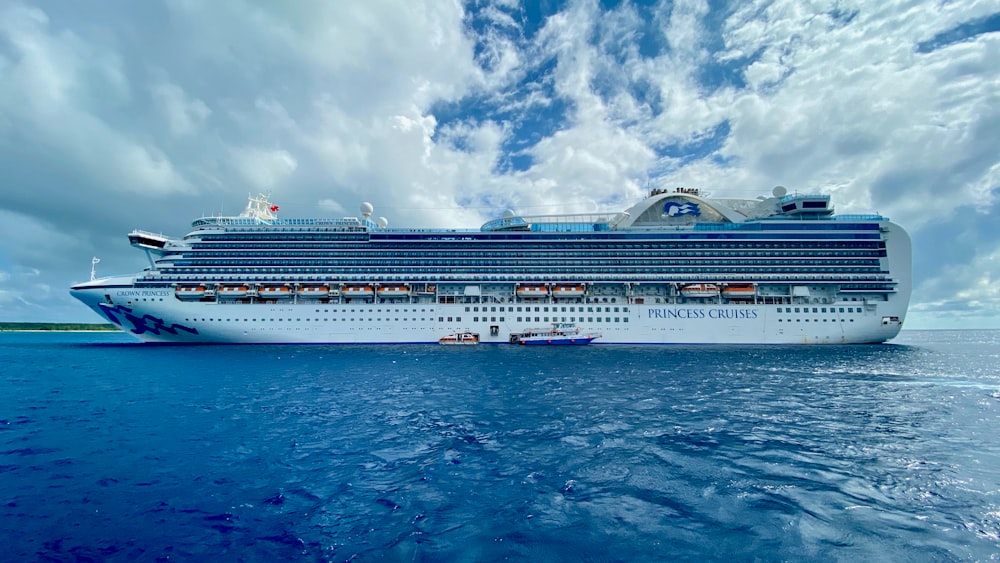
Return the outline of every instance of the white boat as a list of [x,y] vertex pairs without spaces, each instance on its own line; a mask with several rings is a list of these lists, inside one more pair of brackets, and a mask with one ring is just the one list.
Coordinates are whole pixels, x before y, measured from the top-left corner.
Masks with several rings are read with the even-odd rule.
[[543,298],[549,296],[549,291],[547,287],[543,285],[523,285],[517,287],[516,292],[517,296],[523,298]]
[[365,286],[352,285],[348,286],[341,287],[341,295],[348,298],[363,298],[372,297],[374,294],[374,290],[371,286],[363,285]]
[[719,287],[713,284],[699,283],[697,284],[688,284],[683,286],[680,292],[684,297],[693,298],[706,298],[717,297],[719,294]]
[[297,291],[298,298],[309,299],[320,299],[329,297],[330,293],[329,287],[325,285],[320,285],[318,286],[300,286]]
[[407,297],[410,293],[410,287],[403,285],[391,285],[387,286],[380,286],[377,291],[379,297],[386,298]]
[[149,259],[149,266],[137,273],[91,280],[74,285],[70,293],[98,314],[144,342],[183,343],[439,343],[441,335],[474,332],[482,343],[507,343],[510,335],[525,335],[551,323],[569,323],[601,334],[600,344],[730,343],[735,344],[828,344],[884,342],[896,336],[904,324],[911,290],[911,242],[903,228],[878,214],[836,216],[827,195],[789,196],[782,190],[758,199],[713,199],[695,189],[655,190],[628,209],[606,213],[521,215],[512,212],[470,229],[388,229],[366,203],[359,217],[283,219],[265,195],[251,197],[243,215],[197,218],[188,233],[174,237],[133,230],[129,241]]
[[585,288],[581,285],[557,285],[552,288],[552,296],[555,298],[576,298],[583,297],[585,293]]
[[263,286],[257,289],[258,296],[265,299],[288,299],[292,297],[292,289],[288,286]]
[[439,339],[439,344],[446,345],[477,345],[480,341],[479,334],[468,332],[459,332],[445,336]]
[[178,299],[188,300],[189,299],[200,299],[206,297],[206,288],[202,285],[197,286],[180,286],[176,288],[175,293]]
[[227,285],[225,286],[220,286],[216,288],[216,298],[244,298],[249,295],[250,289],[248,285]]

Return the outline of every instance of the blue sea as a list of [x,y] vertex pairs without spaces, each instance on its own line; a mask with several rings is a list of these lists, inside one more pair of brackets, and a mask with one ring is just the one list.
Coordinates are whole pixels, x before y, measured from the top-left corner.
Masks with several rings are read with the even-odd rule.
[[2,333],[0,341],[0,559],[16,561],[661,561],[688,560],[960,561],[1000,559],[1000,331],[905,331],[891,345],[784,347],[736,346],[586,347],[288,346],[147,346],[133,343],[127,335],[99,333]]

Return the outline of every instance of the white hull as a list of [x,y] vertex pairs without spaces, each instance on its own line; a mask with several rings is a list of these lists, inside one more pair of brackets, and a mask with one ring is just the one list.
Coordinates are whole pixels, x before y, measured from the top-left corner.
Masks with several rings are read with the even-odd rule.
[[540,311],[518,314],[516,302],[502,305],[503,311],[477,315],[470,304],[404,303],[329,304],[306,301],[295,303],[256,303],[252,304],[180,301],[171,290],[99,287],[109,280],[97,280],[92,288],[77,286],[73,295],[141,341],[162,343],[313,344],[438,343],[442,337],[464,331],[480,333],[481,343],[508,343],[510,335],[549,322],[573,322],[583,329],[603,335],[595,344],[842,344],[884,342],[898,335],[905,312],[905,299],[872,302],[848,301],[802,306],[789,305],[681,304],[547,304]]

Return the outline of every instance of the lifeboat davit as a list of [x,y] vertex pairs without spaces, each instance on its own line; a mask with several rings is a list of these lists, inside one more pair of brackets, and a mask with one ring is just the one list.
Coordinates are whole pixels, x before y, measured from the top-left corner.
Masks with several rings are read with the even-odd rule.
[[410,288],[405,285],[395,285],[393,286],[382,286],[378,288],[377,292],[379,296],[383,298],[402,297],[408,296],[410,292]]
[[371,297],[374,295],[374,291],[371,286],[363,285],[354,285],[352,286],[344,286],[341,292],[344,297],[351,298],[356,298]]
[[751,284],[730,284],[722,289],[722,293],[723,297],[734,299],[752,299],[756,294],[756,288]]
[[200,299],[205,297],[206,289],[202,284],[198,286],[180,286],[176,288],[175,293],[176,297],[180,299]]
[[578,285],[558,285],[552,288],[552,296],[556,298],[573,298],[582,297],[585,292],[585,287]]
[[325,298],[329,296],[329,287],[325,285],[319,286],[307,286],[301,287],[296,291],[300,298]]
[[517,287],[516,291],[517,297],[528,298],[536,298],[548,296],[548,287],[539,285],[537,286],[522,285]]
[[219,286],[216,290],[216,298],[243,298],[248,296],[249,292],[249,287],[245,285],[240,285],[236,286]]
[[681,288],[681,293],[684,297],[695,298],[700,298],[715,297],[719,295],[719,289],[717,285],[701,283],[699,284],[690,284],[686,285]]
[[291,288],[287,286],[263,286],[258,289],[258,297],[266,299],[286,299],[291,297],[292,293]]

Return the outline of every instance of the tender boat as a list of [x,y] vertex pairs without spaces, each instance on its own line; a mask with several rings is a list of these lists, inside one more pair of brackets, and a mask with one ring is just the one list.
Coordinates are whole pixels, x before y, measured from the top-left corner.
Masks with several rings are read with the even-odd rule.
[[523,298],[540,298],[547,297],[549,293],[547,286],[537,285],[522,285],[517,287],[516,292],[517,296]]
[[374,289],[370,286],[344,286],[341,292],[344,297],[349,298],[361,298],[372,297],[374,294]]
[[552,297],[557,298],[575,298],[582,297],[585,293],[585,288],[581,285],[557,285],[552,288]]
[[722,296],[731,299],[752,299],[756,294],[756,289],[753,284],[730,284],[722,289]]
[[258,297],[265,299],[287,299],[291,297],[292,293],[291,288],[287,286],[263,286],[258,289]]
[[300,298],[308,298],[312,299],[321,298],[327,298],[329,295],[329,287],[324,285],[319,286],[303,286],[298,289],[297,293]]
[[219,286],[216,290],[216,294],[217,298],[246,298],[249,294],[250,288],[246,285],[239,285],[237,286]]
[[439,340],[439,344],[446,345],[476,345],[480,343],[479,334],[470,332],[460,332],[443,337]]
[[394,285],[390,286],[382,286],[377,289],[378,296],[383,298],[404,297],[409,296],[410,292],[410,288],[405,285]]
[[200,299],[205,297],[206,293],[206,288],[202,284],[197,286],[180,286],[176,288],[175,293],[176,297],[181,300],[194,299]]
[[596,333],[581,333],[580,329],[573,323],[552,323],[552,328],[529,329],[523,332],[510,334],[510,342],[514,344],[529,345],[588,345],[601,335]]
[[719,287],[713,284],[701,283],[699,284],[689,284],[682,287],[680,291],[682,296],[690,298],[704,298],[717,297],[719,294]]

